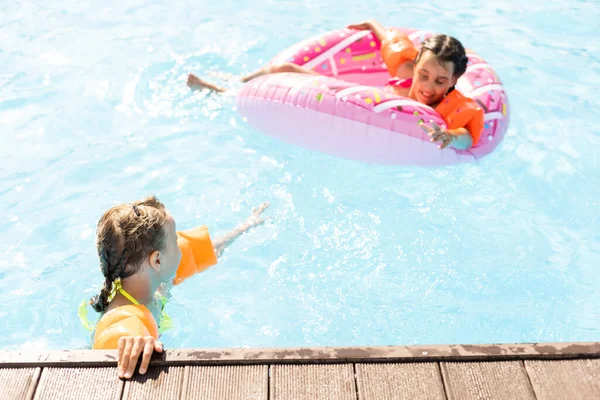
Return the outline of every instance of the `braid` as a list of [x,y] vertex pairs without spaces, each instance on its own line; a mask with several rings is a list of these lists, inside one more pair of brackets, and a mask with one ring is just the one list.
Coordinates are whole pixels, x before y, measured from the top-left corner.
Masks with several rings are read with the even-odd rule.
[[136,271],[131,272],[126,271],[126,267],[129,261],[129,248],[126,246],[123,251],[121,256],[116,264],[116,266],[113,270],[113,280],[119,278],[125,278],[131,275]]
[[120,276],[121,272],[120,268],[110,268],[111,262],[110,264],[109,255],[106,250],[108,246],[103,243],[103,245],[99,247],[98,251],[101,264],[101,269],[105,279],[103,286],[99,294],[90,299],[90,303],[96,312],[103,313],[109,305],[108,299],[112,288],[113,281]]
[[167,219],[167,214],[163,204],[153,196],[128,205],[121,205],[113,207],[104,214],[98,224],[96,245],[102,273],[105,278],[103,286],[99,294],[90,299],[90,303],[97,312],[104,312],[109,304],[108,298],[110,294],[114,280],[118,278],[124,279],[138,272],[143,259],[154,250],[164,248],[164,232],[163,227]]
[[112,285],[112,281],[110,279],[106,278],[103,286],[99,294],[95,296],[90,299],[90,303],[95,311],[101,313],[105,311],[108,306],[109,302],[108,301],[108,297],[111,291],[109,287],[113,286]]

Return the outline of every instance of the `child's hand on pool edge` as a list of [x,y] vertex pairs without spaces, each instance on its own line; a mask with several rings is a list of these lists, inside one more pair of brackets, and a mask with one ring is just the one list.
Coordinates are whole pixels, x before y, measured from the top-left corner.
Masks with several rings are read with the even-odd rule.
[[143,337],[141,336],[124,336],[119,339],[118,344],[118,377],[128,379],[132,377],[140,355],[143,351],[143,356],[139,371],[140,374],[145,374],[153,351],[162,352],[163,350],[163,343],[150,336]]

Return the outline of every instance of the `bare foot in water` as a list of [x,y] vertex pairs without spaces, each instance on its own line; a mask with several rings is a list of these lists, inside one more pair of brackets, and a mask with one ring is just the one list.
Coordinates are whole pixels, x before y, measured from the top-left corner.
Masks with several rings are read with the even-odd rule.
[[195,90],[202,89],[206,89],[217,92],[222,93],[228,91],[225,89],[208,82],[201,79],[195,75],[190,73],[187,80],[187,84],[191,89]]

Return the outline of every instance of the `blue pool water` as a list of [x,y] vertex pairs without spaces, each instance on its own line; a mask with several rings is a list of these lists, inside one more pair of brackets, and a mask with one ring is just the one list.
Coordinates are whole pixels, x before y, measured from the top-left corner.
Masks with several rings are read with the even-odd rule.
[[[206,223],[215,237],[236,226],[256,204],[269,200],[273,222],[242,237],[226,253],[219,265],[175,288],[167,309],[176,326],[162,337],[168,347],[319,346],[598,340],[600,333],[600,255],[600,101],[600,9],[596,0],[475,2],[469,0],[417,2],[349,1],[345,7],[326,0],[286,1],[77,1],[37,2],[25,1],[0,3],[0,339],[0,349],[38,348],[49,349],[82,348],[91,344],[77,317],[77,304],[97,291],[102,281],[94,246],[95,222],[108,207],[154,193],[171,209],[180,229]],[[188,71],[209,77],[217,70],[237,74],[253,70],[284,48],[318,32],[340,27],[370,16],[390,25],[414,27],[453,34],[493,64],[510,94],[512,123],[502,145],[480,163],[439,169],[374,166],[333,158],[284,144],[249,128],[234,111],[234,98],[191,93],[184,84]]]

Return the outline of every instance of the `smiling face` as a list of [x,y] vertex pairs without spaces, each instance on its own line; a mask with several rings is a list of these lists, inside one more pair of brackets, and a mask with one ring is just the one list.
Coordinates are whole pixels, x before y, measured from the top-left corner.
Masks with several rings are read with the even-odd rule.
[[409,93],[410,97],[424,104],[434,107],[444,98],[450,88],[456,84],[457,79],[454,75],[454,65],[451,61],[441,62],[433,52],[429,50],[424,50],[414,68],[413,81]]

